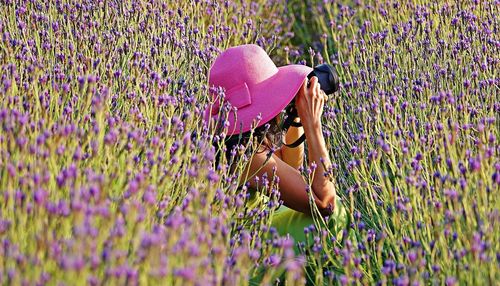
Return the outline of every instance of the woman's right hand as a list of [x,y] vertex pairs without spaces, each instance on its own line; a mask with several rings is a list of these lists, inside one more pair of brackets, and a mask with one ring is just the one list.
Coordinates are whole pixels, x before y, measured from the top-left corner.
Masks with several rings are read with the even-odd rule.
[[327,96],[320,88],[320,85],[316,76],[313,76],[310,81],[309,80],[310,84],[307,88],[308,79],[306,78],[303,83],[296,96],[295,103],[296,108],[305,132],[307,133],[308,130],[313,130],[317,128],[321,129],[321,119],[325,100]]

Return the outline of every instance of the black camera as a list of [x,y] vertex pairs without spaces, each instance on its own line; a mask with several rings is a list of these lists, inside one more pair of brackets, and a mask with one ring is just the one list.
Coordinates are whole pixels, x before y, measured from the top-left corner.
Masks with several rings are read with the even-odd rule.
[[[317,66],[311,72],[307,77],[309,80],[315,75],[318,79],[318,83],[320,84],[320,88],[328,95],[332,94],[339,90],[339,78],[334,67],[328,64],[324,63]],[[290,126],[299,127],[303,125],[300,123],[294,122],[294,119],[298,117],[298,114],[294,103],[295,99],[286,107],[286,118],[281,125],[281,129],[286,132]],[[288,147],[293,148],[297,147],[305,141],[305,134],[303,134],[298,140],[291,144],[282,144]]]
[[325,63],[326,64],[321,64],[315,67],[308,75],[308,79],[310,79],[314,76],[316,76],[320,85],[320,88],[328,95],[332,94],[339,89],[339,78],[334,67],[330,65]]

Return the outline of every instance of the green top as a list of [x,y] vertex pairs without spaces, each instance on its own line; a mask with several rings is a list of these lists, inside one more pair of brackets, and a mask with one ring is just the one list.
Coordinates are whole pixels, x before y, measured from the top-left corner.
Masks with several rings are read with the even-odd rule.
[[[296,243],[295,246],[295,252],[298,254],[297,242],[302,242],[306,243],[306,236],[303,229],[315,223],[311,215],[296,211],[285,206],[281,205],[274,213],[271,219],[271,226],[275,228],[280,235],[285,236],[288,234],[293,238]],[[345,226],[346,216],[345,210],[339,197],[337,195],[336,206],[333,213],[330,217],[331,217],[327,223],[328,227],[333,234],[338,235]],[[258,206],[262,201],[267,202],[269,198],[263,194],[258,192],[250,187],[249,191],[250,197],[247,203],[246,207],[252,209]]]

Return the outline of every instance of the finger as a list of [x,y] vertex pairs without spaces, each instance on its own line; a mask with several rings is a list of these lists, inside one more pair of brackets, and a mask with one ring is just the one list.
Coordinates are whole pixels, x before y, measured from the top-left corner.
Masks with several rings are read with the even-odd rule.
[[304,79],[301,85],[296,93],[295,98],[294,96],[295,103],[298,103],[304,95],[305,90],[306,90],[305,86],[307,82],[305,81],[308,79]]
[[321,89],[318,90],[318,95],[323,98],[325,97],[325,94],[323,90]]
[[322,89],[321,91],[321,87],[319,81],[316,86],[316,91],[317,95],[321,97],[322,94],[321,93]]
[[308,95],[310,98],[314,97],[317,92],[317,90],[318,80],[316,76],[314,76],[309,80]]
[[312,78],[311,76],[310,83],[309,87],[313,90],[315,89],[317,84],[318,84],[318,78],[315,76],[313,76]]
[[309,79],[305,78],[302,84],[301,89],[302,94],[305,95],[306,93],[308,80]]

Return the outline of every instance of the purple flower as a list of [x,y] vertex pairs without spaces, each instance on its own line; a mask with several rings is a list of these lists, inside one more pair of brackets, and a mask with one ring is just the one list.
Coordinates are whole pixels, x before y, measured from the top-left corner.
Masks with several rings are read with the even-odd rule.
[[341,275],[340,277],[340,281],[341,285],[348,285],[349,281],[348,277],[345,275]]
[[34,202],[38,205],[43,205],[45,202],[48,195],[47,191],[46,191],[43,189],[40,188],[35,191],[33,196]]
[[457,200],[459,197],[458,192],[454,189],[445,189],[444,191],[444,195],[448,197],[452,200]]
[[176,269],[173,271],[173,275],[179,278],[181,278],[188,281],[194,281],[194,280],[196,277],[196,273],[195,269],[192,269],[187,267],[185,268],[180,268]]
[[455,277],[451,276],[448,276],[445,281],[445,285],[448,286],[453,286],[458,285],[458,283]]
[[472,172],[476,172],[480,171],[481,167],[481,162],[478,158],[470,157],[469,160],[469,170]]
[[217,173],[212,169],[210,169],[207,175],[207,179],[208,179],[210,183],[216,183],[219,179],[219,177]]
[[418,255],[416,251],[414,250],[410,250],[407,255],[408,259],[409,260],[411,264],[415,263],[418,257]]
[[0,235],[5,233],[9,230],[11,225],[11,221],[4,219],[0,219]]

